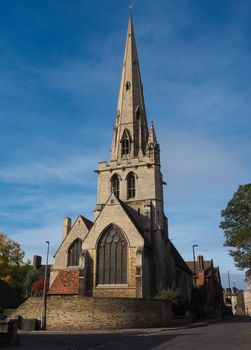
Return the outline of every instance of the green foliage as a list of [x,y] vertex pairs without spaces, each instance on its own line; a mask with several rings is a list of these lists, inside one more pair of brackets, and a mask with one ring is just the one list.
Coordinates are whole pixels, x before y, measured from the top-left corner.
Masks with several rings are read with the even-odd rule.
[[17,290],[22,296],[26,296],[26,290],[25,292],[24,282],[26,278],[27,273],[32,270],[32,266],[31,266],[29,261],[26,263],[23,261],[24,253],[21,249],[20,245],[16,242],[8,238],[6,234],[0,233],[0,278],[9,284],[13,287],[17,289]]
[[28,297],[32,295],[33,294],[32,290],[34,282],[38,280],[40,277],[41,273],[39,270],[35,270],[31,269],[32,270],[29,270],[25,277],[25,279],[23,285],[24,292],[26,297]]
[[180,301],[181,298],[179,292],[177,288],[174,288],[172,285],[172,287],[165,289],[160,290],[155,297],[157,299],[167,300],[171,302],[172,304],[176,304],[177,305]]
[[225,240],[224,245],[235,248],[236,249],[230,250],[230,254],[233,258],[236,266],[240,269],[248,269],[247,276],[251,276],[251,182],[250,184],[240,185],[238,189],[234,194],[232,198],[228,203],[226,209],[222,210],[221,215],[223,219],[220,224],[220,228],[224,230]]

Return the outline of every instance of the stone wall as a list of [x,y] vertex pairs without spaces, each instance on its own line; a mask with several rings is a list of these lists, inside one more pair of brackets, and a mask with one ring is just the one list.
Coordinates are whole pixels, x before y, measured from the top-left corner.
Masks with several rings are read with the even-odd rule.
[[247,315],[251,315],[251,288],[249,289],[244,291],[244,296],[245,310],[245,314]]
[[[77,330],[100,329],[113,329],[126,328],[163,326],[171,323],[172,317],[171,306],[168,301],[161,300],[122,298],[91,298],[93,297],[80,298],[73,296],[61,297],[49,297],[47,303],[47,330]],[[20,315],[25,318],[34,318],[41,319],[41,314],[42,298],[36,297],[31,297],[12,314],[11,318]]]

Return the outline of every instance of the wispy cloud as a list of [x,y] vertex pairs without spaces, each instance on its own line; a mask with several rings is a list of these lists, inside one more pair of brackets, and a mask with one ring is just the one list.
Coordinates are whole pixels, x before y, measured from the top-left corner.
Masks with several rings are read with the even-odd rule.
[[[29,255],[40,254],[45,238],[49,236],[54,249],[60,240],[62,221],[65,215],[76,217],[80,211],[90,218],[96,199],[96,176],[93,172],[98,161],[109,158],[109,153],[121,71],[127,20],[124,5],[118,1],[85,4],[78,0],[78,6],[73,6],[68,3],[45,1],[38,6],[28,1],[26,5],[16,2],[0,11],[0,47],[2,54],[0,60],[1,71],[0,90],[0,125],[1,129],[0,148],[1,167],[0,176],[0,230],[6,231],[18,240]],[[250,68],[250,5],[247,0],[242,3],[212,1],[207,3],[187,0],[173,1],[158,0],[154,2],[146,0],[143,8],[140,0],[135,0],[135,10],[134,23],[149,121],[154,120],[161,148],[162,170],[166,182],[165,193],[166,212],[170,223],[170,235],[185,257],[190,256],[192,243],[196,240],[207,258],[215,257],[215,264],[232,265],[226,249],[222,248],[223,234],[218,230],[219,213],[240,183],[250,182],[251,135],[250,120],[251,101]]]
[[65,183],[78,184],[84,185],[88,177],[90,183],[92,182],[93,172],[97,166],[97,155],[90,156],[90,155],[81,154],[77,156],[73,155],[67,158],[61,157],[61,159],[50,159],[49,154],[47,159],[43,161],[36,160],[28,161],[24,163],[15,164],[4,167],[1,170],[0,177],[0,181],[11,183],[42,184],[50,182],[60,181],[61,184]]

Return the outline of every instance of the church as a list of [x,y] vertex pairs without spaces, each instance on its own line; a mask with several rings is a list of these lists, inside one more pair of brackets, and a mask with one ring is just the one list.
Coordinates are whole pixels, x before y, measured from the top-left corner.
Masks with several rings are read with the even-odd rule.
[[181,256],[169,239],[168,230],[168,221],[164,211],[163,187],[164,183],[161,171],[160,148],[153,123],[148,126],[135,37],[131,14],[129,20],[117,109],[113,129],[111,157],[108,161],[99,163],[96,171],[98,179],[97,192],[97,204],[94,210],[93,222],[80,215],[74,222],[68,217],[64,219],[62,242],[55,254],[55,262],[51,269],[50,280],[49,297],[59,296],[134,298],[150,299],[171,287],[177,288],[185,301],[190,299],[192,283],[191,272]]

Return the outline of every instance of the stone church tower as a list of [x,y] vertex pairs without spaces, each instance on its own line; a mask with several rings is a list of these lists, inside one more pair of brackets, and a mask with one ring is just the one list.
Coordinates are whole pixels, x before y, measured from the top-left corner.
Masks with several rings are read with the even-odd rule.
[[131,15],[129,20],[117,109],[113,130],[113,136],[110,162],[100,162],[97,169],[98,179],[97,203],[94,213],[94,223],[80,215],[72,226],[70,218],[65,218],[63,238],[61,245],[55,255],[55,262],[51,274],[51,285],[49,294],[76,294],[84,296],[145,297],[152,297],[159,291],[173,285],[178,286],[187,297],[190,280],[190,273],[183,260],[168,238],[167,218],[164,213],[163,194],[163,183],[160,161],[160,151],[155,132],[153,123],[148,127],[136,44]]

